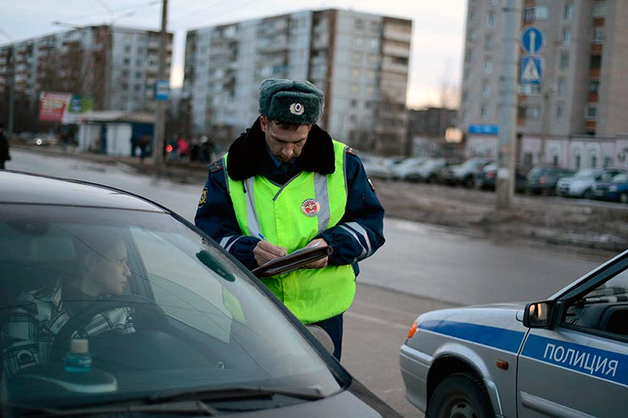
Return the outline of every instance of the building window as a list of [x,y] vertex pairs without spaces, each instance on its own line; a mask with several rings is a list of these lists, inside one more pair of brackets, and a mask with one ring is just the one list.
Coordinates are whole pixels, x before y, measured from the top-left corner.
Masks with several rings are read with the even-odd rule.
[[488,82],[484,82],[482,88],[482,93],[485,98],[489,98],[491,94],[490,89],[490,85]]
[[595,44],[600,44],[604,43],[605,37],[605,28],[603,27],[595,27],[593,30],[592,42]]
[[598,94],[599,90],[599,80],[590,80],[589,85],[589,93],[594,94]]
[[355,30],[359,31],[363,30],[365,26],[364,21],[360,19],[356,19],[354,22],[354,24]]
[[571,28],[567,27],[565,28],[563,28],[562,35],[562,44],[565,45],[569,45],[571,42]]
[[569,67],[569,53],[567,52],[562,52],[560,56],[560,69],[563,70],[567,70]]
[[574,4],[570,2],[566,4],[564,10],[564,20],[566,21],[570,21],[573,19],[574,13]]
[[558,104],[556,110],[556,119],[559,120],[563,120],[564,118],[565,109],[563,104]]
[[602,58],[601,55],[592,55],[590,58],[590,70],[599,70],[601,67],[601,62]]
[[552,163],[554,167],[558,167],[559,165],[559,160],[557,155],[554,155],[553,157],[553,161]]
[[490,10],[487,16],[486,26],[489,28],[494,28],[495,26],[495,12]]
[[580,155],[576,155],[575,158],[575,162],[576,170],[579,170],[581,166],[581,157]]
[[598,1],[594,4],[593,15],[594,18],[604,17],[606,14],[606,9],[607,5],[605,0],[601,1]]
[[488,0],[489,5],[493,6],[497,6],[499,4],[499,0]]
[[485,37],[484,48],[486,51],[491,51],[493,48],[493,44],[494,44],[493,40],[493,36],[489,34],[488,33]]
[[469,13],[469,19],[468,19],[470,23],[472,23],[476,22],[477,18],[477,14],[475,10],[471,9]]
[[484,61],[484,70],[486,74],[491,74],[492,72],[493,66],[493,62],[491,57],[486,57]]
[[463,90],[462,97],[462,102],[464,103],[468,102],[468,92],[467,90]]
[[608,156],[605,156],[604,159],[604,168],[605,168],[609,167],[613,165],[612,161],[612,157]]
[[468,37],[467,38],[469,42],[475,42],[476,38],[476,33],[474,28],[470,28],[468,33]]
[[540,108],[535,106],[531,106],[526,108],[526,118],[532,120],[538,120],[540,116]]
[[480,111],[480,115],[482,120],[488,120],[488,109],[487,105],[482,105]]
[[567,82],[566,78],[562,78],[562,77],[558,79],[558,87],[557,89],[559,94],[566,94],[567,90]]
[[549,18],[549,11],[547,6],[536,6],[534,14],[535,20],[548,20]]
[[126,53],[130,53],[131,51],[131,46],[127,45],[125,47],[125,51]]
[[524,21],[527,22],[532,22],[534,19],[535,8],[533,7],[526,7],[524,10]]
[[590,167],[593,168],[597,168],[597,156],[595,155],[591,155],[591,163]]
[[586,105],[585,110],[585,119],[588,120],[596,120],[597,118],[597,104],[590,103]]
[[465,58],[465,62],[471,62],[473,58],[473,49],[469,48],[466,51]]
[[356,68],[353,68],[351,72],[351,75],[353,79],[355,79],[360,78],[361,74],[361,73],[360,69]]

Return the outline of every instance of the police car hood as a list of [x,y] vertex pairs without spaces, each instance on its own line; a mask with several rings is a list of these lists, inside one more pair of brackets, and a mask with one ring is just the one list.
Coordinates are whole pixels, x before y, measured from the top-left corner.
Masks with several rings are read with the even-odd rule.
[[522,322],[525,303],[504,303],[500,304],[481,305],[434,311],[423,314],[416,321],[419,330],[425,330],[466,339],[476,334],[480,334],[486,337],[496,334],[513,333],[513,337],[517,335],[516,340],[522,339],[527,329]]

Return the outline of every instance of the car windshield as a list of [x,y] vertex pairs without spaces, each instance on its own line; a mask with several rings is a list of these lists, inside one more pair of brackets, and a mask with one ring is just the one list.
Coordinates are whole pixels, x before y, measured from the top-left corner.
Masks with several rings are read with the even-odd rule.
[[597,172],[597,170],[595,169],[585,169],[578,171],[575,175],[576,178],[592,178]]
[[331,372],[326,362],[283,312],[268,296],[267,292],[216,247],[169,214],[128,210],[4,204],[0,215],[0,324],[3,361],[1,401],[5,404],[36,405],[48,407],[66,407],[141,398],[167,391],[187,391],[250,387],[328,395],[340,390],[339,378]]
[[617,175],[612,178],[612,182],[617,183],[628,183],[628,174],[620,174],[618,175]]

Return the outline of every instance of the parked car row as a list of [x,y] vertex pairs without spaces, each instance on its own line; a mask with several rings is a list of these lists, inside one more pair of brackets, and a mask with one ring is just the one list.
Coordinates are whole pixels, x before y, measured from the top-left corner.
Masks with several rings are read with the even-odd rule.
[[[617,168],[588,168],[577,171],[560,167],[548,166],[537,166],[529,170],[517,164],[515,174],[515,192],[524,193],[596,199],[628,203],[628,170]],[[476,187],[483,190],[495,190],[498,170],[496,162],[489,159],[479,158],[472,158],[460,163],[449,161],[443,158],[385,158],[360,155],[367,172],[371,178],[443,184],[453,186]]]

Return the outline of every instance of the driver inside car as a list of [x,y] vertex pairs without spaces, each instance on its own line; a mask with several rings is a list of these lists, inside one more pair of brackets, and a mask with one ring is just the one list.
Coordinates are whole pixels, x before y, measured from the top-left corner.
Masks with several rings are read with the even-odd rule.
[[[23,369],[39,364],[44,364],[49,361],[55,337],[72,316],[94,304],[108,299],[123,292],[131,273],[127,263],[127,248],[121,237],[114,233],[93,227],[85,226],[74,234],[75,248],[78,268],[76,276],[66,276],[53,280],[42,287],[19,295],[16,302],[17,308],[11,311],[8,322],[2,333],[2,350],[4,371],[10,377]],[[129,334],[135,331],[130,307],[119,307],[95,315],[85,326],[75,329],[71,337],[84,339],[97,336],[110,331],[123,334]],[[69,342],[63,349],[68,350]]]

